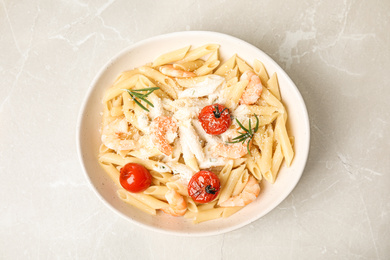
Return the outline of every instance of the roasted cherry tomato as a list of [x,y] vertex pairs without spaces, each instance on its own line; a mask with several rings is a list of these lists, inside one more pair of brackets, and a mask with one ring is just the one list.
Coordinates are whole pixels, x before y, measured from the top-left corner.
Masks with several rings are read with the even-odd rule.
[[135,163],[128,163],[121,168],[120,173],[120,183],[124,189],[125,189],[131,192],[135,193],[143,191],[149,187],[151,183],[152,179],[152,177],[148,170],[143,166],[139,164]]
[[188,192],[194,201],[198,203],[206,203],[214,200],[217,196],[220,190],[220,182],[218,176],[212,172],[203,170],[193,175],[188,185]]
[[231,119],[229,110],[225,106],[218,104],[214,104],[205,107],[202,109],[198,117],[201,124],[206,133],[213,135],[218,135],[223,133],[230,127],[231,123]]

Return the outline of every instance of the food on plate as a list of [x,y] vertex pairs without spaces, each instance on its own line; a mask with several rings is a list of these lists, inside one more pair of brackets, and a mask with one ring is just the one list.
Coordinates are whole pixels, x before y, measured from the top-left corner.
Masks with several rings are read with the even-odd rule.
[[141,192],[148,188],[150,186],[152,179],[152,177],[148,170],[143,166],[139,164],[135,163],[129,163],[125,165],[120,169],[120,183],[123,188],[130,192],[137,193],[137,192]]
[[143,66],[122,72],[104,94],[101,133],[101,145],[99,151],[99,163],[116,184],[118,197],[127,203],[151,215],[166,214],[177,217],[183,216],[197,223],[214,219],[228,217],[257,199],[261,199],[260,181],[275,182],[281,165],[285,161],[287,167],[291,165],[294,156],[293,141],[286,128],[287,112],[282,102],[278,81],[275,72],[270,79],[263,64],[256,58],[251,66],[236,54],[224,61],[219,55],[219,44],[207,44],[202,46],[193,48],[189,46],[163,54],[150,63]]
[[217,175],[210,171],[202,170],[192,176],[192,177],[188,184],[188,193],[191,198],[197,203],[207,203],[214,200],[217,197],[220,190],[220,183],[219,179]]
[[231,123],[231,118],[229,110],[225,106],[218,104],[212,104],[214,105],[205,106],[199,114],[198,118],[204,130],[208,134],[215,135],[219,135],[223,133],[230,127]]

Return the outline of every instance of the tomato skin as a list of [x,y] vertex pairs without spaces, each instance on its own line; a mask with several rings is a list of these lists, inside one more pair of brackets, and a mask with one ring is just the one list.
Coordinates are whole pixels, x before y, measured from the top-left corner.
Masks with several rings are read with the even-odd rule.
[[130,192],[137,193],[137,192],[141,192],[148,188],[150,186],[152,179],[152,177],[148,170],[143,166],[139,164],[135,163],[129,163],[125,165],[120,169],[120,183],[123,188]]
[[213,135],[218,135],[224,133],[230,126],[232,124],[229,110],[224,106],[216,103],[212,105],[207,106],[202,109],[198,117],[201,124],[206,133]]
[[188,192],[191,197],[195,202],[200,203],[205,203],[209,202],[213,200],[217,197],[220,190],[220,181],[217,175],[210,171],[203,170],[193,175],[188,185]]

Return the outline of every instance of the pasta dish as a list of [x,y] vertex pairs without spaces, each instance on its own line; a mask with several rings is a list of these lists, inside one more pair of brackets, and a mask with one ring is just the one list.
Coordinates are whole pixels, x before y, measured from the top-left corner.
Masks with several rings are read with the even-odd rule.
[[161,55],[152,62],[143,66],[122,72],[104,94],[101,133],[101,143],[98,159],[102,167],[117,185],[117,195],[121,200],[151,215],[166,214],[192,219],[194,223],[230,216],[255,200],[260,198],[260,182],[264,180],[271,183],[275,182],[283,161],[290,167],[294,156],[293,145],[294,138],[289,136],[286,128],[287,112],[282,102],[276,72],[270,78],[266,69],[261,61],[255,59],[251,65],[235,54],[223,62],[219,56],[219,44],[207,44],[199,47],[187,46]]

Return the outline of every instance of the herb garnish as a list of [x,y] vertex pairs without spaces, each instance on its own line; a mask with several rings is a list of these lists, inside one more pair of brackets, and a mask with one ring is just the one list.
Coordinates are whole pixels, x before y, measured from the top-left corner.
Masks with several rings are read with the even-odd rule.
[[236,119],[237,124],[239,125],[241,129],[245,131],[244,133],[240,132],[239,131],[240,135],[232,139],[232,142],[227,142],[230,143],[237,143],[241,142],[244,144],[245,141],[249,138],[249,139],[247,143],[247,149],[249,154],[251,155],[249,148],[250,141],[254,136],[254,134],[258,131],[259,125],[259,120],[256,114],[254,114],[255,117],[257,121],[254,129],[252,129],[251,123],[251,119],[249,119],[249,124],[248,129],[246,128]]
[[[128,93],[135,102],[138,105],[143,109],[148,112],[150,111],[145,107],[145,106],[141,104],[141,102],[137,100],[137,98],[145,102],[151,106],[151,107],[155,107],[154,106],[151,102],[146,99],[152,92],[160,88],[158,87],[154,87],[150,88],[138,89],[134,89],[128,90],[130,89],[123,89],[128,92]],[[147,91],[148,92],[143,94],[138,92],[142,92],[143,91]]]

